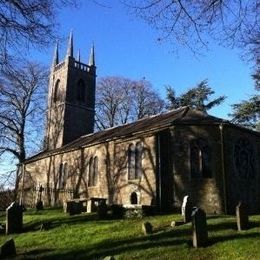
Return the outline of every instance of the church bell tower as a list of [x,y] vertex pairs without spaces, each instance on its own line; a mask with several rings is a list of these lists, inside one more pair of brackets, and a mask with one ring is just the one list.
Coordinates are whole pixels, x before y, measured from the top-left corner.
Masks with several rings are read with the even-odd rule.
[[58,44],[56,45],[50,74],[48,96],[48,107],[47,124],[45,137],[46,143],[46,148],[49,150],[58,148],[82,136],[94,132],[94,126],[95,104],[96,72],[94,46],[92,46],[89,59],[89,63],[85,64],[81,62],[79,52],[77,59],[74,58],[73,53],[73,36],[71,32],[69,39],[67,51],[65,59],[59,62]]

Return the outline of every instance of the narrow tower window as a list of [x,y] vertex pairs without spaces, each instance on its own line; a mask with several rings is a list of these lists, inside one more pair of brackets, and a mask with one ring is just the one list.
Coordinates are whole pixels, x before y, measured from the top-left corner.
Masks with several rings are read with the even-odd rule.
[[54,93],[53,98],[54,102],[60,101],[61,99],[60,83],[60,80],[57,80],[54,88]]
[[83,79],[79,80],[77,87],[77,100],[80,102],[85,102],[85,93],[86,95],[85,90],[85,85],[83,80],[81,80]]

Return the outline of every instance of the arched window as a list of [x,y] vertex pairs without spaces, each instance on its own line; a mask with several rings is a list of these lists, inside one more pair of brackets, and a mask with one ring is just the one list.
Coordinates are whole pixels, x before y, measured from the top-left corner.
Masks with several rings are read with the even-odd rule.
[[93,176],[94,172],[93,163],[93,158],[91,157],[89,161],[89,169],[88,182],[88,186],[93,186]]
[[63,165],[63,169],[62,180],[62,188],[65,188],[68,176],[68,164],[66,161]]
[[141,177],[142,175],[142,159],[143,149],[142,142],[141,144],[140,142],[135,145],[131,144],[128,149],[128,178],[129,180],[142,178]]
[[58,188],[61,189],[62,183],[61,185],[62,181],[63,167],[63,163],[61,163],[59,167],[58,180]]
[[56,82],[54,89],[53,101],[56,102],[61,100],[61,94],[60,85],[60,81],[59,78]]
[[138,193],[134,192],[132,194],[131,192],[130,200],[131,204],[138,204],[137,194]]
[[190,160],[191,178],[211,178],[212,176],[211,161],[211,152],[208,145],[206,140],[200,138],[200,139],[193,140],[190,144]]
[[77,85],[77,100],[81,102],[85,102],[85,94],[86,96],[85,89],[85,85],[83,80],[82,79],[80,80],[79,81]]
[[90,158],[89,163],[89,170],[88,181],[88,185],[89,187],[94,186],[98,185],[97,184],[98,172],[98,158],[96,155],[93,159],[93,157]]
[[140,142],[136,144],[135,155],[135,178],[137,179],[141,177],[142,175],[142,158],[143,148],[141,143]]
[[130,144],[128,150],[128,179],[130,180],[135,179],[135,148],[133,144]]
[[68,176],[68,164],[66,161],[65,163],[61,163],[59,167],[59,172],[58,187],[59,189],[63,189],[65,188]]
[[96,186],[97,184],[98,169],[98,158],[96,155],[94,158],[94,172],[93,181],[93,185]]

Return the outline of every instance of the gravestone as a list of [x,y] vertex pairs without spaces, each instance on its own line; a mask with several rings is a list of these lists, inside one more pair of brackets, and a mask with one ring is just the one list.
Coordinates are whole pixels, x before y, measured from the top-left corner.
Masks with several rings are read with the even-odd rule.
[[36,208],[39,212],[39,210],[43,210],[43,202],[41,200],[37,202],[36,204]]
[[71,215],[80,214],[82,213],[83,203],[80,201],[74,201],[70,204],[69,213]]
[[142,225],[142,230],[145,235],[152,234],[153,231],[153,227],[151,223],[149,222],[144,222]]
[[18,204],[19,203],[13,202],[6,210],[6,234],[17,233],[21,232],[23,227],[23,207]]
[[41,184],[38,190],[39,198],[37,201],[36,205],[36,209],[38,210],[43,210],[43,209],[42,194],[44,190],[44,188],[42,186]]
[[236,207],[236,213],[237,227],[238,231],[244,230],[248,229],[248,223],[249,225],[247,210],[246,206],[240,201]]
[[99,219],[103,219],[107,217],[107,208],[106,201],[104,200],[100,200],[98,203],[97,210],[97,214]]
[[171,227],[174,227],[182,225],[184,223],[181,221],[172,221],[170,224]]
[[115,260],[114,256],[107,256],[102,259],[104,260]]
[[5,225],[4,225],[0,223],[0,234],[4,234],[5,232]]
[[89,198],[87,202],[87,213],[90,213],[97,212],[99,203],[102,201],[104,201],[106,204],[106,199],[104,198],[91,197],[93,198]]
[[187,223],[191,221],[192,208],[192,204],[189,196],[184,196],[183,200],[182,207],[181,211],[184,223]]
[[206,218],[206,214],[202,209],[198,208],[193,208],[192,215],[192,238],[193,246],[197,248],[198,247],[202,247],[207,245],[208,238],[207,225]]
[[12,238],[8,240],[2,245],[1,244],[0,251],[0,259],[8,258],[16,255],[16,249],[15,244],[13,239]]

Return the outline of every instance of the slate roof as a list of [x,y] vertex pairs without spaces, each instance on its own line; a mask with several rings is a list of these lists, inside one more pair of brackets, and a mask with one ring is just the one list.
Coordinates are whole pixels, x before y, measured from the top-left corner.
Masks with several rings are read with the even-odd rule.
[[81,148],[82,147],[89,146],[100,143],[116,139],[130,137],[141,133],[145,133],[151,131],[158,131],[172,125],[187,124],[205,125],[212,124],[229,123],[229,121],[215,117],[211,116],[200,111],[194,110],[188,107],[182,107],[182,108],[174,110],[169,111],[169,112],[143,118],[134,122],[111,128],[98,132],[86,135],[83,136],[59,148],[47,151],[43,151],[27,159],[25,162],[26,163],[40,159],[48,156],[54,154],[66,152]]

